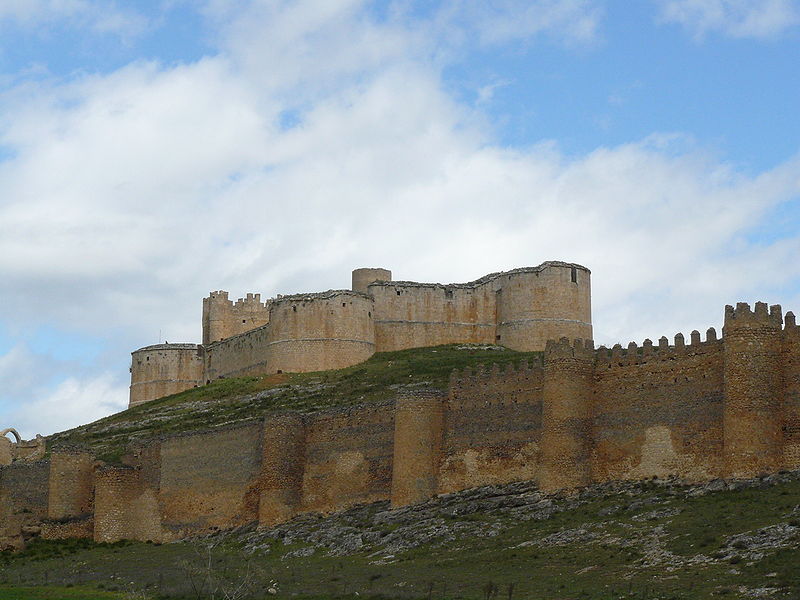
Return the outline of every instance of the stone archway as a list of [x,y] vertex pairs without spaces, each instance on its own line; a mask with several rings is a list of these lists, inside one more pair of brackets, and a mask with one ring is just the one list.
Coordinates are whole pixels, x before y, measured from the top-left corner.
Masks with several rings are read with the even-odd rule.
[[11,440],[6,436],[10,433],[14,437],[17,444],[21,443],[21,438],[16,430],[12,428],[8,428],[0,431],[0,466],[10,465],[14,458],[14,453]]
[[20,436],[17,431],[13,428],[7,428],[0,432],[0,437],[6,437],[9,433],[13,435],[17,444],[19,444],[22,440]]

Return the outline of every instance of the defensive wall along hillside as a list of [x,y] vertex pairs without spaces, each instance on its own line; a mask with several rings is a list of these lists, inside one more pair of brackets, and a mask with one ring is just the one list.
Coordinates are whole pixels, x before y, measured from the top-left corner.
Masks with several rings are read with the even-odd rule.
[[286,372],[306,372],[351,366],[367,359],[376,352],[454,343],[496,343],[520,351],[543,350],[547,340],[566,337],[586,339],[592,338],[590,271],[583,266],[550,260],[538,266],[491,274],[465,284],[432,284],[391,280],[391,271],[378,268],[355,269],[352,275],[352,289],[282,296],[262,302],[259,293],[231,302],[226,291],[215,291],[203,300],[203,344],[161,344],[140,349],[132,353],[130,406],[207,383],[218,378]]
[[782,317],[780,307],[760,303],[726,308],[722,338],[709,328],[704,340],[698,332],[641,344],[594,349],[591,341],[562,339],[548,342],[541,358],[500,369],[497,364],[453,373],[446,390],[403,391],[394,401],[308,413],[280,412],[245,424],[157,439],[131,449],[124,465],[98,465],[84,449],[53,448],[49,461],[15,462],[0,469],[0,536],[6,546],[19,546],[30,534],[46,537],[84,536],[107,542],[123,538],[166,540],[252,523],[271,525],[305,512],[331,512],[364,502],[389,499],[395,507],[415,503],[437,494],[488,484],[534,479],[544,491],[578,487],[594,482],[676,476],[695,482],[718,477],[748,477],[779,470],[800,468],[800,331],[791,312]]

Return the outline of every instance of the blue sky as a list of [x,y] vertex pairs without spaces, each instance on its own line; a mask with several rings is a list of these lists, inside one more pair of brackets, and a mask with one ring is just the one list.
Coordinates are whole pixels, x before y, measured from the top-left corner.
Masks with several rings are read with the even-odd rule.
[[493,271],[555,259],[581,262],[593,270],[595,339],[610,344],[720,326],[724,303],[763,300],[800,310],[800,122],[795,111],[800,104],[800,2],[793,0],[647,0],[625,3],[608,0],[467,0],[370,2],[362,0],[150,0],[134,3],[94,0],[0,0],[0,419],[0,426],[17,426],[26,436],[58,430],[125,408],[130,350],[160,340],[199,341],[201,298],[213,289],[228,289],[234,298],[251,291],[268,295],[347,287],[351,268],[380,265],[392,269],[398,279],[463,282]]

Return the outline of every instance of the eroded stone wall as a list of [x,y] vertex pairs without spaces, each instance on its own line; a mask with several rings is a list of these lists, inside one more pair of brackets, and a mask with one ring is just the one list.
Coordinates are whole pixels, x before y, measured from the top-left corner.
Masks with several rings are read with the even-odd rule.
[[258,501],[260,492],[257,485],[261,467],[261,444],[262,426],[260,422],[249,425],[168,438],[160,442],[159,500],[161,523],[166,538],[178,538],[193,532],[206,532],[250,523],[258,520]]
[[301,511],[316,511],[327,512],[343,509],[356,504],[376,501],[390,498],[391,491],[394,426],[394,412],[393,403],[378,403],[371,405],[324,411],[310,415],[306,427],[306,447],[301,506]]
[[723,447],[723,348],[711,329],[708,341],[700,343],[699,333],[693,333],[691,344],[685,346],[683,336],[677,336],[675,346],[669,346],[666,338],[662,338],[657,348],[647,341],[641,349],[632,343],[624,352],[618,345],[609,352],[603,347],[598,353],[593,405],[592,450],[592,480],[636,479],[676,475],[696,481],[723,475],[721,460]]
[[563,489],[600,481],[676,476],[693,481],[797,467],[800,442],[800,331],[791,312],[783,323],[779,307],[727,307],[723,339],[709,328],[704,342],[695,330],[688,341],[679,333],[674,339],[593,350],[591,342],[564,339],[551,343],[533,364],[482,367],[452,374],[447,394],[411,389],[400,391],[396,401],[327,410],[311,414],[279,413],[253,423],[161,439],[130,450],[130,465],[96,469],[87,454],[54,451],[51,463],[15,463],[0,470],[0,535],[6,545],[17,546],[43,522],[42,536],[93,535],[97,541],[111,541],[122,538],[168,540],[255,522],[269,526],[304,512],[331,512],[369,501],[389,500],[396,506],[422,501],[435,494],[518,480],[537,480],[544,490]]
[[474,372],[470,369],[454,373],[451,378],[446,409],[442,456],[439,475],[439,493],[446,493],[476,486],[536,478],[539,462],[543,389],[543,371],[541,362],[530,364],[526,362],[518,365],[506,365],[504,372],[496,364],[488,368],[480,367]]
[[9,549],[18,549],[23,547],[25,538],[38,530],[39,524],[47,517],[49,464],[46,460],[28,463],[18,462],[0,468],[0,550]]

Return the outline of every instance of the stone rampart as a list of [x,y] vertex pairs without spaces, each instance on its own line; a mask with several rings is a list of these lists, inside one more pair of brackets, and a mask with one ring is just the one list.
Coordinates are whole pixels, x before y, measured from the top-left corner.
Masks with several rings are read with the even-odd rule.
[[304,512],[331,512],[369,501],[390,500],[395,507],[422,501],[433,495],[494,483],[533,479],[545,491],[578,487],[594,482],[676,476],[693,482],[797,467],[800,430],[800,331],[791,312],[782,320],[780,307],[727,307],[722,339],[710,328],[704,341],[698,331],[668,339],[593,350],[591,342],[564,339],[549,342],[543,355],[532,364],[482,367],[452,374],[447,392],[406,389],[393,401],[308,413],[277,413],[252,423],[164,438],[130,450],[130,465],[96,468],[85,453],[53,451],[51,463],[14,463],[0,469],[0,533],[6,546],[16,547],[42,523],[42,536],[84,535],[90,530],[99,542],[124,538],[166,540],[256,522],[270,526]]
[[238,427],[231,427],[215,431],[189,434],[165,439],[160,444],[160,469],[158,502],[162,519],[160,523],[166,538],[180,538],[192,532],[207,532],[257,521],[259,492],[257,486],[261,463],[261,444],[262,426],[259,422]]
[[723,348],[713,329],[708,331],[707,342],[700,342],[700,334],[693,331],[690,344],[686,345],[682,334],[675,335],[675,344],[670,346],[667,337],[662,337],[656,347],[647,339],[641,347],[631,342],[624,350],[619,344],[612,349],[599,348],[595,373],[593,410],[591,479],[595,481],[622,479],[637,479],[674,474],[692,480],[710,479],[724,474],[720,461],[723,448]]
[[506,483],[511,481],[536,479],[540,449],[543,387],[543,369],[540,360],[532,364],[525,362],[515,365],[507,364],[503,372],[496,363],[488,368],[481,366],[476,370],[455,371],[451,376],[446,407],[442,457],[439,475],[439,493],[446,493],[481,485]]
[[390,498],[391,493],[393,441],[395,427],[393,403],[378,403],[364,406],[328,410],[309,415],[306,426],[305,463],[300,510],[304,512],[327,512],[344,509],[353,505]]

